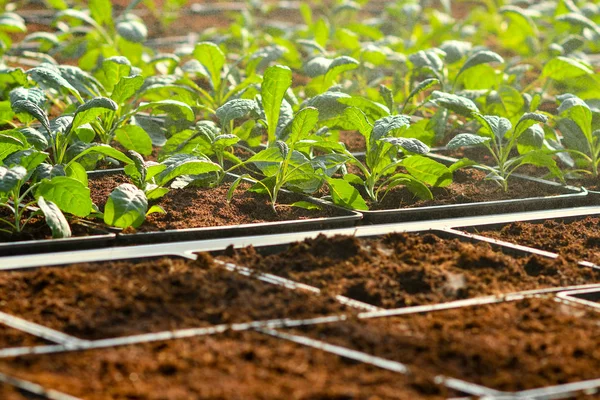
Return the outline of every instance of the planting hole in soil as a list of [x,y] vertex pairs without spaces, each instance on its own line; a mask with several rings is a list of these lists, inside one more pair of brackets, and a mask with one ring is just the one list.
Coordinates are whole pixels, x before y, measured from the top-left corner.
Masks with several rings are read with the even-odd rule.
[[249,248],[226,252],[227,257],[238,265],[273,274],[320,288],[325,293],[332,295],[341,295],[380,307],[393,308],[437,303],[481,296],[544,288],[586,284],[598,282],[600,273],[591,268],[583,267],[560,258],[556,260],[534,256],[513,256],[494,250],[486,243],[471,244],[454,239],[443,239],[432,233],[419,234],[395,234],[380,238],[359,239],[349,236],[319,237],[290,245],[289,249],[273,254],[262,254],[260,249]]
[[562,304],[547,298],[532,298],[519,301],[489,305],[471,306],[455,309],[394,317],[309,326],[296,329],[292,331],[326,342],[407,364],[413,370],[460,379],[498,390],[513,392],[598,378],[598,370],[600,366],[599,339],[595,333],[599,320],[599,314],[585,307]]
[[168,258],[89,264],[77,264],[59,267],[49,267],[32,270],[4,272],[0,273],[1,311],[80,338],[97,339],[161,331],[224,324],[286,318],[300,319],[343,312],[344,308],[334,300],[327,297],[292,290],[246,278],[214,265],[208,256],[201,256],[198,261]]
[[13,375],[65,393],[90,399],[129,399],[133,398],[172,399],[258,398],[265,399],[337,399],[346,398],[409,399],[413,398],[436,399],[446,398],[446,392],[425,376],[410,377],[358,363],[318,350],[304,347],[255,332],[225,333],[227,334],[112,348],[7,359],[0,361],[0,370]]
[[573,218],[562,220],[551,220],[528,222],[515,222],[499,226],[484,226],[464,228],[459,228],[488,237],[508,242],[540,249],[560,254],[564,258],[574,262],[583,261],[588,261],[600,266],[600,217],[588,216],[587,217]]

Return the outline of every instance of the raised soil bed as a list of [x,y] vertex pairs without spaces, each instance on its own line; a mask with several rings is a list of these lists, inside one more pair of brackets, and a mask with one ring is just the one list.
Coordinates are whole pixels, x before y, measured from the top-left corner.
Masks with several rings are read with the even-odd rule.
[[[177,329],[284,318],[306,318],[343,312],[345,308],[331,298],[288,289],[247,278],[214,265],[209,257],[202,256],[196,261],[171,258],[149,259],[139,262],[110,262],[41,268],[33,270],[0,272],[0,292],[2,296],[0,310],[10,314],[80,338],[97,339]],[[0,330],[0,343],[6,343],[5,332]]]
[[516,257],[493,250],[489,244],[483,243],[474,244],[462,242],[457,239],[443,239],[434,234],[395,234],[380,238],[359,239],[347,236],[337,236],[329,239],[323,236],[293,244],[286,250],[271,255],[251,247],[235,251],[228,249],[225,256],[238,265],[273,274],[320,288],[327,294],[344,296],[380,307],[394,308],[444,302],[480,296],[501,294],[518,291],[594,283],[600,281],[600,272],[560,258],[556,260],[535,256]]
[[560,254],[564,258],[575,262],[580,261],[588,261],[600,265],[600,217],[590,217],[575,218],[563,220],[550,220],[531,222],[515,222],[502,225],[483,226],[466,228],[468,231],[496,239],[540,249]]
[[445,398],[443,390],[424,378],[417,379],[346,360],[337,356],[266,336],[255,332],[241,332],[222,335],[104,349],[37,356],[28,356],[17,359],[0,361],[0,371],[70,394],[90,399],[205,399],[228,398],[248,399],[252,398],[269,399],[402,399],[416,398],[438,399]]
[[345,322],[299,328],[295,330],[310,337],[407,364],[411,369],[429,374],[441,374],[504,391],[517,391],[598,378],[598,371],[600,367],[600,338],[595,334],[600,317],[598,313],[584,307],[561,304],[551,299],[531,299],[515,302],[478,306],[397,317]]

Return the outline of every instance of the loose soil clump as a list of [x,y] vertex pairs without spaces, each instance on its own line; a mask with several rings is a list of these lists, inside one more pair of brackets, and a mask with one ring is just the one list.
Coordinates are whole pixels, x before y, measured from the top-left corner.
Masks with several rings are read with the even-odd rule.
[[109,399],[215,399],[228,398],[251,399],[372,399],[441,399],[445,393],[429,379],[410,377],[347,360],[337,356],[253,332],[241,332],[221,335],[89,351],[37,356],[29,356],[0,362],[0,369],[23,379],[28,379],[46,387],[91,400]]
[[487,295],[495,295],[524,290],[594,283],[599,281],[600,273],[591,268],[580,267],[561,258],[554,260],[536,256],[522,257],[513,257],[494,250],[486,243],[472,244],[459,241],[442,239],[433,234],[394,234],[381,239],[358,239],[347,236],[328,238],[322,236],[293,244],[286,250],[276,254],[266,255],[259,254],[253,247],[235,251],[229,249],[226,255],[237,264],[273,274],[318,287],[332,295],[342,295],[380,307],[394,308],[444,302]]
[[488,237],[557,253],[566,259],[576,262],[586,260],[600,265],[600,217],[587,217],[570,222],[565,222],[558,220],[547,220],[542,223],[516,222],[508,224],[499,229],[477,229],[476,232]]
[[0,273],[0,310],[77,337],[88,339],[96,339],[167,330],[283,318],[305,318],[343,312],[344,308],[331,298],[287,289],[242,276],[212,264],[212,259],[202,255],[198,261],[167,258],[151,259],[140,262],[126,261],[39,268],[34,270],[6,272]]
[[470,307],[390,318],[348,322],[301,328],[303,332],[314,338],[408,364],[413,369],[431,374],[441,374],[504,391],[518,391],[597,378],[597,372],[600,367],[600,338],[594,333],[599,322],[597,313],[585,308],[565,305],[550,299],[527,299],[522,301],[492,305]]

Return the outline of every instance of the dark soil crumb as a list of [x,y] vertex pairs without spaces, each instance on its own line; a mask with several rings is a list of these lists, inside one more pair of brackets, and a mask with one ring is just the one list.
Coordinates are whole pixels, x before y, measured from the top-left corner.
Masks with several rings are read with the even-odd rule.
[[600,367],[600,338],[595,334],[599,322],[597,313],[586,308],[563,305],[551,299],[528,299],[518,302],[472,307],[399,317],[342,323],[302,328],[312,337],[405,363],[417,370],[461,379],[504,391],[516,391],[597,378],[597,372]]
[[285,277],[324,289],[327,293],[345,295],[354,299],[385,308],[393,308],[443,302],[486,295],[494,295],[517,291],[551,287],[594,283],[599,281],[600,273],[590,268],[585,268],[561,258],[554,260],[535,256],[525,257],[513,257],[494,250],[486,243],[472,244],[459,241],[442,239],[433,234],[394,234],[380,240],[338,236],[329,239],[323,236],[293,244],[286,250],[277,254],[261,255],[251,247],[227,254],[238,264]]
[[208,256],[203,256],[197,261],[166,258],[136,262],[108,262],[92,264],[78,264],[62,267],[48,267],[25,271],[5,272],[0,273],[0,310],[75,336],[90,339],[95,339],[166,330],[288,317],[293,318],[304,318],[341,312],[343,308],[334,300],[297,291],[293,291],[245,277],[213,265]]
[[572,222],[565,222],[550,220],[539,223],[517,222],[508,224],[498,230],[486,229],[476,231],[482,235],[505,241],[558,253],[564,258],[575,262],[585,260],[600,265],[600,217],[586,217]]
[[24,357],[0,362],[0,369],[50,388],[91,400],[110,399],[167,399],[171,400],[200,399],[439,399],[446,393],[426,377],[409,377],[351,361],[314,349],[308,348],[252,332],[242,332],[223,335],[63,354]]
[[[227,203],[227,194],[230,184],[225,184],[215,188],[205,188],[189,187],[182,189],[173,189],[156,203],[165,210],[166,214],[155,213],[148,216],[144,224],[137,231],[161,231],[159,230],[232,225],[338,216],[343,214],[338,209],[330,208],[319,210],[308,210],[301,208],[288,206],[292,203],[304,199],[298,195],[280,193],[277,206],[277,213],[273,212],[268,196],[263,196],[243,190],[249,186],[243,184],[239,186],[231,202]],[[127,177],[121,175],[111,176],[95,179],[91,188],[93,200],[102,210],[111,191],[121,183],[129,182]]]

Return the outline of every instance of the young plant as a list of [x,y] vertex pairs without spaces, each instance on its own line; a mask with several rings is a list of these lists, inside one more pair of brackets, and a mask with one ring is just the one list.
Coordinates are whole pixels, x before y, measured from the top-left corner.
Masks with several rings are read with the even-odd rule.
[[[26,226],[32,218],[39,215],[43,215],[48,226],[51,230],[54,238],[63,238],[71,236],[71,231],[68,223],[62,212],[53,202],[45,200],[43,196],[39,196],[36,200],[26,202],[28,198],[35,189],[34,185],[21,193],[22,189],[27,181],[28,172],[23,166],[13,166],[9,168],[0,165],[0,206],[9,210],[12,219],[0,218],[0,232],[19,235],[23,232]],[[37,210],[31,210],[36,204],[40,208]],[[30,213],[29,217],[25,218],[26,213]]]
[[131,151],[130,155],[134,162],[125,167],[125,171],[134,184],[122,184],[113,190],[110,194],[104,209],[104,222],[109,225],[121,228],[138,227],[144,222],[147,215],[158,212],[166,213],[159,205],[152,205],[149,209],[149,202],[158,200],[169,192],[168,184],[175,179],[186,176],[198,178],[207,174],[222,171],[221,167],[207,159],[185,154],[177,154],[160,163],[145,162],[139,154]]
[[[470,116],[480,123],[481,127],[477,134],[469,133],[462,133],[455,136],[447,145],[447,149],[455,149],[467,146],[481,146],[487,149],[496,163],[494,167],[483,164],[479,166],[489,172],[487,178],[496,182],[502,187],[504,191],[508,191],[508,179],[515,170],[524,165],[531,165],[548,168],[554,176],[563,177],[561,172],[552,156],[554,152],[544,148],[544,130],[539,124],[546,123],[548,118],[544,114],[534,113],[527,113],[522,116],[514,127],[508,119],[492,115],[483,115],[475,112]],[[520,154],[514,155],[515,149]]]
[[[344,115],[350,125],[364,136],[366,141],[366,149],[364,162],[356,156],[345,149],[344,154],[348,158],[348,163],[352,164],[360,170],[362,176],[350,173],[344,175],[344,179],[348,182],[362,186],[370,200],[374,203],[380,202],[393,188],[401,185],[405,186],[416,196],[422,199],[432,199],[433,195],[427,185],[442,187],[449,185],[452,181],[452,170],[434,160],[423,155],[429,152],[429,147],[418,139],[402,137],[402,132],[407,130],[410,125],[410,118],[404,115],[396,115],[384,117],[371,124],[364,113],[356,107],[349,107],[345,110]],[[407,173],[396,173],[398,167],[403,167]],[[363,200],[362,210],[367,208]]]
[[[317,125],[320,116],[316,108],[308,107],[298,112],[291,123],[289,136],[286,141],[277,141],[274,146],[261,151],[247,160],[243,164],[253,163],[265,177],[254,185],[251,190],[261,193],[266,193],[270,198],[273,211],[276,212],[277,201],[280,190],[285,186],[295,191],[306,193],[314,193],[322,184],[323,178],[315,167],[313,161],[304,154],[296,150],[296,146],[304,139],[308,137],[310,133]],[[229,189],[228,200],[230,201],[237,187],[247,175],[243,175],[236,180]],[[313,206],[302,202],[298,202],[291,205],[300,207]]]
[[600,151],[600,113],[592,111],[588,105],[578,97],[570,94],[566,94],[558,97],[561,102],[558,111],[560,118],[556,124],[562,135],[562,143],[566,146],[566,150],[575,160],[575,164],[582,167],[571,172],[582,174],[591,175],[595,178],[599,177]]

